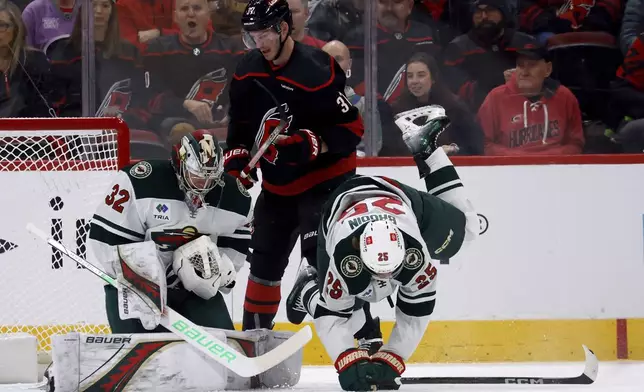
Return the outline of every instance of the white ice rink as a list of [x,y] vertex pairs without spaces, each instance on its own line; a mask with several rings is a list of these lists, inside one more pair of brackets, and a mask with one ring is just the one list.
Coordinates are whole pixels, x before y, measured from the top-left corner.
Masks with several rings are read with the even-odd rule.
[[[644,392],[644,362],[600,362],[597,381],[591,385],[479,385],[403,385],[399,391],[423,391],[430,392],[453,391],[493,392],[545,391],[550,392],[576,392],[591,391],[614,392]],[[552,363],[544,364],[526,363],[518,364],[433,365],[409,365],[405,373],[407,377],[432,376],[515,376],[572,377],[580,375],[583,370],[583,363]],[[285,391],[301,391],[332,392],[341,391],[337,381],[337,376],[333,367],[304,367],[299,385]],[[5,392],[10,391],[15,392],[26,390],[21,388],[4,389],[0,384],[0,391]]]
[[[422,391],[431,392],[454,391],[492,392],[519,391],[578,392],[587,391],[618,392],[644,392],[644,362],[600,362],[597,381],[590,385],[487,385],[473,386],[459,385],[402,385],[400,391]],[[580,375],[584,367],[583,363],[556,363],[541,364],[527,363],[517,364],[435,365],[409,365],[404,375],[409,377],[430,376],[520,376],[565,377],[572,377]],[[337,375],[332,367],[307,367],[303,371],[300,383],[292,390],[299,391],[333,392],[341,390],[337,382]]]

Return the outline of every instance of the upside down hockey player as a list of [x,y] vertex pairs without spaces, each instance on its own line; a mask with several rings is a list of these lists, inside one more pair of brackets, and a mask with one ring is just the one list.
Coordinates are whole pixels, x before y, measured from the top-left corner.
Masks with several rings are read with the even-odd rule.
[[[308,313],[313,316],[316,330],[339,374],[340,385],[346,390],[399,389],[395,381],[405,370],[405,362],[414,352],[424,333],[435,305],[437,270],[430,259],[453,257],[465,243],[478,237],[479,222],[456,171],[442,148],[437,147],[437,138],[450,123],[443,108],[438,106],[428,106],[401,113],[396,121],[403,131],[403,138],[413,154],[428,190],[423,192],[386,177],[372,176],[356,176],[338,187],[325,205],[319,231],[317,271],[310,267],[301,272],[287,301],[287,313],[291,322],[300,323]],[[394,292],[398,286],[394,327],[388,342],[374,355],[354,346],[353,334],[364,323],[364,315],[355,305],[357,301],[379,302]],[[417,120],[426,115],[426,125],[419,127],[409,120]]]
[[[312,265],[316,264],[316,245],[321,207],[335,187],[354,174],[356,166],[356,148],[365,130],[358,111],[344,95],[346,81],[344,72],[334,59],[323,51],[295,42],[291,36],[292,18],[287,0],[250,0],[242,17],[243,38],[250,51],[241,59],[231,82],[230,93],[229,125],[225,158],[225,169],[238,177],[251,160],[250,153],[254,145],[261,145],[279,123],[278,103],[284,109],[288,124],[277,141],[260,160],[262,175],[262,191],[255,205],[251,244],[250,271],[244,306],[243,329],[271,328],[281,299],[280,283],[299,230],[302,256]],[[364,331],[380,335],[378,326],[369,325]],[[249,180],[243,180],[248,187],[253,186]]]

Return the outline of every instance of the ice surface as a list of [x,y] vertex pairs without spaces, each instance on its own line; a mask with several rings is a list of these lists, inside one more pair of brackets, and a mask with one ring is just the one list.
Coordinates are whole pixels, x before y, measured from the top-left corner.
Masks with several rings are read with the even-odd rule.
[[[454,391],[493,392],[535,391],[564,392],[599,391],[608,392],[639,392],[644,391],[644,362],[600,362],[597,381],[591,385],[565,385],[561,386],[551,385],[471,385],[403,385],[399,391],[420,391],[431,392]],[[409,377],[420,376],[520,376],[563,377],[571,377],[578,376],[583,370],[583,363],[549,363],[545,364],[523,363],[521,364],[490,364],[456,365],[439,364],[435,365],[409,365],[404,375]],[[302,374],[301,381],[295,388],[285,389],[287,391],[336,392],[341,390],[337,382],[337,376],[333,367],[304,367]],[[26,390],[21,388],[14,388],[6,389],[0,386],[1,392]]]
[[[452,391],[495,392],[504,391],[524,391],[573,392],[580,391],[627,392],[637,392],[644,391],[644,362],[600,362],[597,381],[591,385],[561,385],[479,385],[403,385],[399,391],[424,391],[429,392]],[[580,375],[584,366],[582,362],[577,363],[559,363],[537,364],[532,363],[518,364],[495,364],[449,365],[444,364],[430,365],[409,365],[405,373],[407,377],[432,376],[531,376],[554,377],[572,377]],[[337,376],[333,367],[308,367],[303,370],[301,381],[293,390],[298,391],[334,392],[341,390],[337,382]]]

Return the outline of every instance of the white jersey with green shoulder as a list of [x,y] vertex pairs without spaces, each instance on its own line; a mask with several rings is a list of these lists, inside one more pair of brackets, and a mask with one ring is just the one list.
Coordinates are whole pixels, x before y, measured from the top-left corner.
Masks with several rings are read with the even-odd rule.
[[[123,169],[117,173],[111,186],[106,191],[91,221],[89,243],[94,255],[108,273],[113,274],[112,262],[113,252],[112,247],[116,245],[146,241],[154,241],[158,250],[159,257],[169,271],[169,276],[173,275],[171,266],[174,250],[200,236],[207,234],[218,247],[220,251],[230,257],[238,270],[245,261],[250,240],[251,196],[238,180],[228,174],[224,173],[218,185],[205,196],[206,205],[199,209],[190,208],[169,160],[157,161],[142,161]],[[167,283],[171,287],[173,282]]]
[[[407,359],[411,355],[422,337],[435,303],[435,289],[437,270],[432,264],[429,250],[419,227],[419,218],[412,207],[412,201],[402,189],[380,177],[365,177],[353,180],[354,184],[343,193],[337,194],[328,206],[329,211],[324,216],[322,235],[327,257],[318,257],[318,270],[320,282],[320,296],[314,318],[317,332],[334,361],[340,353],[354,346],[353,334],[364,324],[363,312],[354,310],[356,298],[369,302],[378,302],[393,294],[398,287],[396,302],[396,322],[390,338],[385,348]],[[363,265],[359,251],[359,237],[367,223],[375,220],[391,220],[402,233],[406,251],[401,272],[393,279],[381,279],[373,277]]]

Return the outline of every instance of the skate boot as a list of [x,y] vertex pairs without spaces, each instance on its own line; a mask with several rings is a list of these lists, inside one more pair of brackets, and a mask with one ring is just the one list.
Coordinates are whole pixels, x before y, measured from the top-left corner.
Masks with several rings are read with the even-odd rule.
[[308,306],[307,306],[313,296],[318,293],[317,272],[312,266],[306,265],[299,273],[292,290],[287,299],[286,306],[287,317],[290,323],[298,325],[302,323],[307,314],[309,314]]
[[380,321],[379,316],[366,321],[364,326],[354,336],[358,341],[358,345],[360,349],[368,350],[369,355],[375,354],[383,345],[382,334],[380,328]]
[[[403,136],[403,140],[411,152],[418,167],[421,178],[423,178],[429,174],[429,168],[425,161],[436,150],[443,144],[439,140],[440,137],[450,125],[450,120],[446,115],[443,107],[435,105],[430,105],[399,113],[394,119],[397,126],[401,129]],[[454,145],[451,148],[458,152],[458,146]]]

